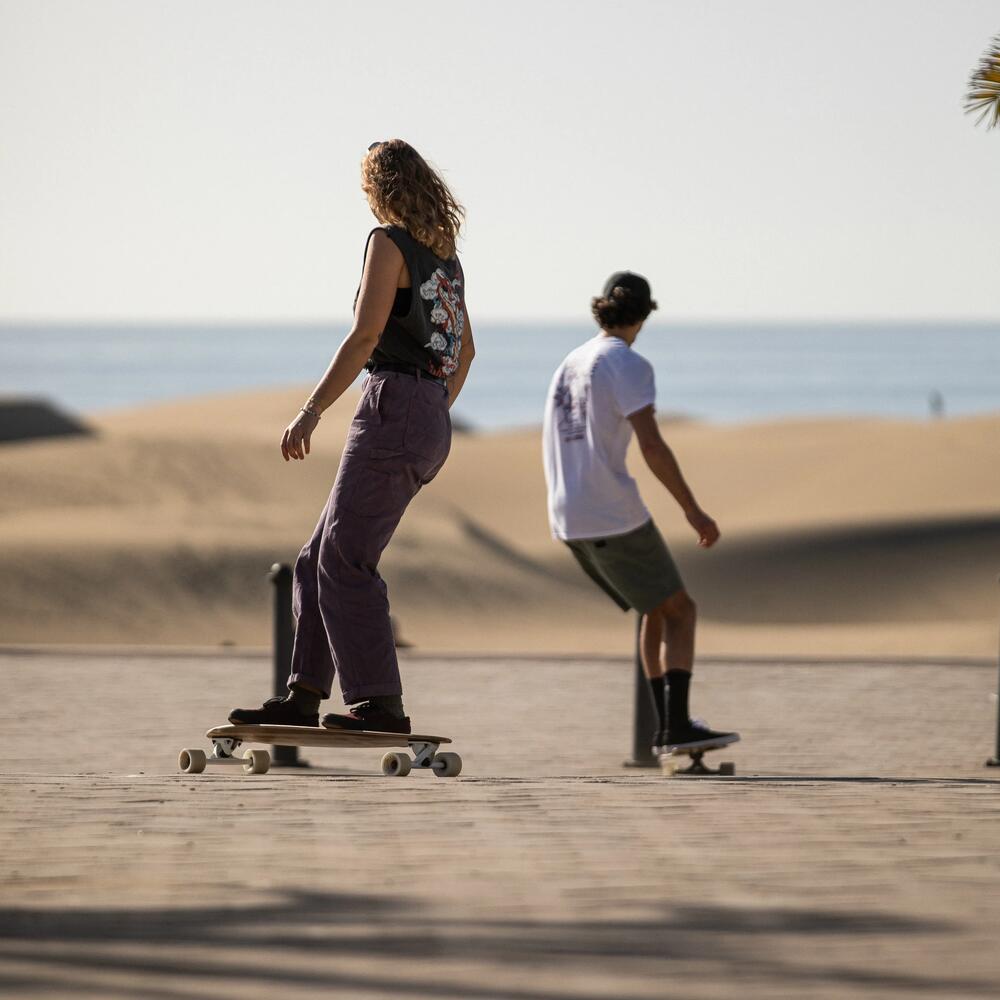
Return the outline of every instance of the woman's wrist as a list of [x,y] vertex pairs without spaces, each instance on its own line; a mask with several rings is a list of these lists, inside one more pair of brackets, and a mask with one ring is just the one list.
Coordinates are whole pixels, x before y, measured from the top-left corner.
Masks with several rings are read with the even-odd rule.
[[300,409],[300,412],[313,416],[317,420],[321,419],[322,412],[313,397],[310,397]]

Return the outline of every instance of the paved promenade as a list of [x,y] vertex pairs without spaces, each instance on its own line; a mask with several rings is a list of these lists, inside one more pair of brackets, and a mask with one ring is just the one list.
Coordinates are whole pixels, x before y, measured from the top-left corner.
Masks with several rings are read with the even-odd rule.
[[957,664],[701,664],[692,708],[716,726],[740,728],[744,741],[724,755],[738,764],[736,778],[672,779],[619,767],[629,748],[632,667],[628,662],[410,659],[404,666],[409,708],[420,729],[450,733],[466,763],[462,777],[448,781],[423,773],[392,780],[377,774],[379,752],[307,750],[311,770],[244,777],[235,767],[192,777],[176,772],[176,751],[192,745],[236,703],[251,703],[268,690],[270,665],[262,656],[0,654],[0,723],[5,754],[0,773],[0,995],[6,997],[294,1000],[300,997],[486,1000],[994,997],[1000,982],[1000,773],[981,767],[993,742],[995,667]]

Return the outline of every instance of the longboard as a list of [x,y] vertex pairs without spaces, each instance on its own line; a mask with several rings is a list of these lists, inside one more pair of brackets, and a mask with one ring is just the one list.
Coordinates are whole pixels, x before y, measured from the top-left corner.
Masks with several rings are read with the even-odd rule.
[[[704,775],[731,776],[735,775],[735,763],[727,761],[720,762],[718,768],[712,768],[703,763],[703,757],[705,753],[732,745],[737,740],[726,740],[692,749],[679,748],[672,751],[665,751],[658,754],[662,772],[668,776],[697,776]],[[690,757],[690,765],[682,768],[679,763],[682,757]]]
[[397,751],[386,753],[381,762],[382,773],[388,776],[404,777],[414,768],[431,770],[440,777],[455,777],[461,772],[462,762],[458,753],[438,751],[440,746],[452,742],[450,738],[438,736],[330,729],[309,726],[259,725],[238,724],[214,727],[205,734],[212,744],[211,752],[190,748],[181,750],[178,760],[179,769],[184,773],[196,774],[215,764],[240,764],[247,774],[265,774],[270,768],[270,755],[266,750],[246,748],[238,758],[236,754],[242,743],[263,743],[279,746],[360,748],[407,747],[411,753]]

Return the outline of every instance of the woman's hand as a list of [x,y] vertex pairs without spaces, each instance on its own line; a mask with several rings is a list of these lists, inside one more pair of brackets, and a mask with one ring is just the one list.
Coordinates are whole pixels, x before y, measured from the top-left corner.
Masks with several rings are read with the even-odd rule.
[[324,412],[349,388],[377,345],[390,315],[395,294],[405,263],[402,253],[382,229],[372,231],[366,248],[365,265],[353,325],[306,404],[307,409],[316,409],[317,413],[302,412],[289,424],[282,437],[281,450],[285,461],[292,459],[302,460],[309,454],[311,436],[319,420],[318,414]]
[[318,417],[302,410],[289,425],[284,432],[281,442],[281,452],[286,462],[290,459],[303,460],[309,454],[311,434],[315,429],[319,421]]

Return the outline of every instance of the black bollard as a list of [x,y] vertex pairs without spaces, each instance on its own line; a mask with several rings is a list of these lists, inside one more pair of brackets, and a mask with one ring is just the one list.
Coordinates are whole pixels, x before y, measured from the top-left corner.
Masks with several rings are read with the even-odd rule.
[[[287,693],[287,682],[291,669],[292,651],[294,636],[292,609],[292,569],[286,564],[273,564],[268,577],[274,586],[273,631],[273,688],[275,696],[284,697]],[[272,746],[272,759],[275,766],[306,767],[307,763],[299,759],[297,746]]]
[[995,767],[1000,767],[1000,652],[998,652],[998,666],[997,689],[997,712],[996,735],[994,755],[986,761],[986,766]]
[[635,685],[632,757],[624,762],[625,767],[655,767],[659,765],[659,761],[652,751],[652,743],[658,727],[659,719],[653,703],[652,693],[642,665],[641,652],[641,615],[637,616],[635,655]]

